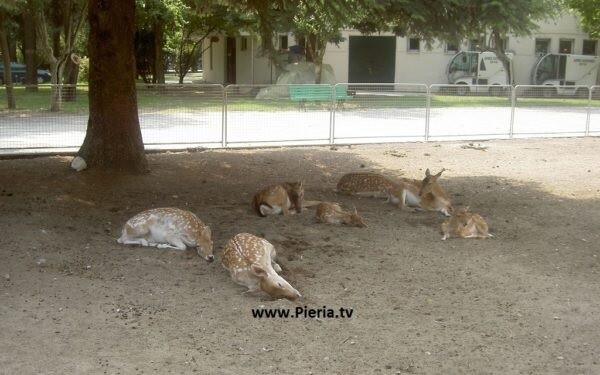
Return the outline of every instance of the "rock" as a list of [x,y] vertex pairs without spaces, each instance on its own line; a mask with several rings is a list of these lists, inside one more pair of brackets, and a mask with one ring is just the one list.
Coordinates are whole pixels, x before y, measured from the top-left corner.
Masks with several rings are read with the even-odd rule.
[[71,164],[71,168],[75,169],[78,173],[79,172],[87,168],[87,164],[83,158],[79,156],[77,156],[72,160]]

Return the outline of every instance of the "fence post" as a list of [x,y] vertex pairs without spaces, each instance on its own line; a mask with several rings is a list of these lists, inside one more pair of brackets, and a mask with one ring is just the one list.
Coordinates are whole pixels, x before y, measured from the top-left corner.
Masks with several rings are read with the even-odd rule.
[[515,86],[511,86],[510,91],[511,89],[511,112],[509,128],[509,139],[513,139],[514,135],[514,121],[516,105],[516,95],[517,89],[519,85]]
[[223,98],[222,103],[222,147],[225,148],[227,147],[227,88],[222,85],[221,86],[223,94],[222,97]]
[[431,106],[431,85],[427,86],[426,87],[426,110],[425,125],[425,129],[424,140],[427,142],[429,139],[430,116]]
[[593,92],[595,86],[590,86],[588,89],[588,100],[587,113],[586,120],[585,137],[589,136],[590,128],[591,117],[592,103],[592,90]]
[[329,143],[330,145],[334,144],[335,119],[335,112],[337,109],[337,98],[336,94],[337,90],[337,84],[333,84],[335,85],[331,85],[332,93],[332,102],[330,112],[330,118]]

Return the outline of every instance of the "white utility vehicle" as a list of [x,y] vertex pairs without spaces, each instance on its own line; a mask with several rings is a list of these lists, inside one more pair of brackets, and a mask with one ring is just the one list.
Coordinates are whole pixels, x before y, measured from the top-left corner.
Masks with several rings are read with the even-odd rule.
[[589,89],[587,86],[591,86],[596,84],[597,73],[600,65],[600,58],[597,56],[564,54],[546,54],[535,64],[532,73],[532,85],[549,86],[542,91],[543,96],[550,97],[557,95],[572,95],[582,97],[588,97]]
[[[456,93],[463,96],[469,92],[489,92],[490,94],[499,95],[503,93],[507,85],[510,85],[509,77],[501,60],[491,51],[463,51],[456,54],[450,61],[447,67],[448,84],[461,85],[456,88]],[[507,52],[506,55],[511,61],[511,71],[513,53]],[[491,85],[482,87],[476,85]]]

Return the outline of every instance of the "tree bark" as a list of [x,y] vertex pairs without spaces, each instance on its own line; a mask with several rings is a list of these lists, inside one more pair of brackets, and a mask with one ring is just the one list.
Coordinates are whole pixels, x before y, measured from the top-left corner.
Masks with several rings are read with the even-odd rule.
[[26,8],[22,15],[23,33],[24,33],[23,40],[24,57],[26,68],[26,74],[25,78],[26,90],[30,92],[37,92],[38,87],[37,76],[36,45],[36,33],[34,20],[35,18],[32,1],[28,0]]
[[135,78],[136,68],[134,54],[135,22],[135,0],[89,0],[88,16],[90,32],[89,43],[90,69],[89,74],[89,117],[86,136],[78,154],[84,159],[90,168],[118,171],[141,173],[147,171],[147,164],[138,117]]
[[163,51],[164,29],[162,24],[158,22],[153,23],[154,45],[154,82],[160,84],[165,84],[164,56]]
[[8,44],[7,32],[5,28],[5,21],[6,15],[0,8],[0,52],[3,58],[4,74],[3,80],[5,85],[7,102],[7,109],[16,109],[16,105],[13,88],[12,79],[12,73],[10,63],[9,45]]

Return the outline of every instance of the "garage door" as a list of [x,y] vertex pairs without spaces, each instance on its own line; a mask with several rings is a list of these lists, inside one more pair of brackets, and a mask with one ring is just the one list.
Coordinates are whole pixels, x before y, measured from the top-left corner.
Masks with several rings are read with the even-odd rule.
[[395,76],[395,61],[396,37],[392,36],[350,36],[349,41],[349,82],[354,83],[393,83]]

